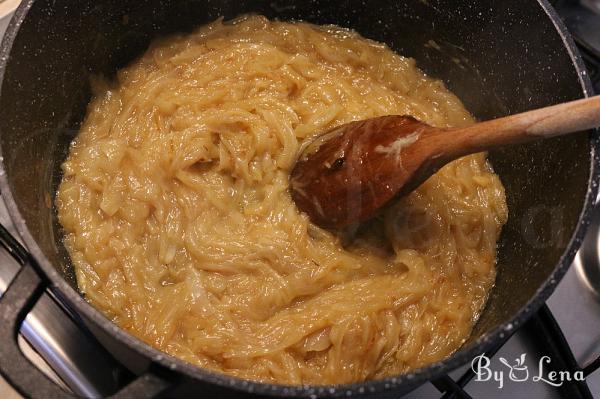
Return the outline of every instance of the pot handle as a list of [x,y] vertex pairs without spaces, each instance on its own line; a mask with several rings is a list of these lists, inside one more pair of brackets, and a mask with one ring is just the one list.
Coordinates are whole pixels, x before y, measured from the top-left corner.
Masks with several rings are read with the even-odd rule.
[[[18,391],[25,396],[35,399],[51,399],[78,398],[73,394],[64,390],[52,381],[35,366],[29,360],[20,349],[17,339],[22,322],[47,288],[48,283],[35,269],[29,256],[25,259],[26,251],[16,241],[0,223],[0,243],[23,265],[0,299],[0,374]],[[115,399],[134,398],[155,398],[168,388],[171,384],[152,371],[148,371],[144,374],[137,377],[119,391],[110,397]],[[7,248],[8,244],[16,244],[11,248]]]

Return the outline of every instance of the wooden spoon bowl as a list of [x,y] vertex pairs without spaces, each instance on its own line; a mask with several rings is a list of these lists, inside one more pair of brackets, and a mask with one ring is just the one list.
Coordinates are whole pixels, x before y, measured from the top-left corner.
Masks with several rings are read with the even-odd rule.
[[462,156],[508,145],[518,144],[589,129],[600,125],[600,96],[571,102],[477,124],[463,128],[435,128],[408,116],[386,116],[353,122],[337,127],[322,135],[307,145],[301,153],[290,176],[291,196],[301,211],[306,212],[314,223],[327,228],[340,228],[369,219],[394,198],[409,193],[447,163]]

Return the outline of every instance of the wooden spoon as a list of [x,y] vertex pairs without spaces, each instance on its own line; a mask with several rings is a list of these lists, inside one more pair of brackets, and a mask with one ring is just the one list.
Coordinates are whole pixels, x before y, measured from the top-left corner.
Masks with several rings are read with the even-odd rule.
[[435,128],[408,116],[387,116],[352,122],[335,128],[309,143],[301,153],[290,177],[291,195],[300,210],[306,212],[314,223],[327,228],[342,228],[368,219],[373,216],[392,199],[409,193],[448,162],[463,156],[504,146],[523,143],[585,130],[600,126],[600,96],[596,96],[476,124],[462,128]]

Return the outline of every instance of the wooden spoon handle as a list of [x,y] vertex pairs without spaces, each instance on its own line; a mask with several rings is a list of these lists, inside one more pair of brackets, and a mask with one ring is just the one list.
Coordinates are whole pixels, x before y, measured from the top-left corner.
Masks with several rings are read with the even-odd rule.
[[443,152],[453,158],[506,145],[519,144],[543,138],[558,136],[589,129],[600,126],[600,96],[593,97],[574,101],[480,123],[464,128],[450,129],[440,134],[457,133],[453,140],[444,140],[445,144],[450,144],[450,148],[446,147]]

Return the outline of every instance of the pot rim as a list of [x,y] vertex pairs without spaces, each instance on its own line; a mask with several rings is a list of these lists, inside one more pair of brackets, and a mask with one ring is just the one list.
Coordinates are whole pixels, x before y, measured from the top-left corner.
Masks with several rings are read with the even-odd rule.
[[[366,382],[334,385],[294,385],[272,384],[245,380],[198,367],[156,349],[130,334],[113,323],[84,299],[55,269],[36,243],[19,211],[9,186],[0,145],[0,191],[8,209],[11,218],[20,236],[38,265],[50,281],[50,288],[63,300],[122,344],[155,363],[175,372],[179,372],[195,380],[243,392],[288,397],[335,397],[389,391],[399,388],[405,391],[415,388],[429,380],[435,379],[469,362],[477,355],[490,349],[494,344],[510,334],[532,316],[545,302],[570,266],[589,224],[598,189],[598,177],[600,165],[600,157],[597,150],[600,144],[600,131],[592,130],[589,135],[590,171],[585,198],[576,229],[552,273],[531,298],[513,317],[445,359],[404,374]],[[573,40],[557,13],[546,0],[536,0],[553,24],[567,51],[577,74],[584,98],[593,95],[592,86],[583,62]],[[0,96],[6,67],[13,43],[21,25],[35,0],[24,0],[14,14],[0,47]]]

